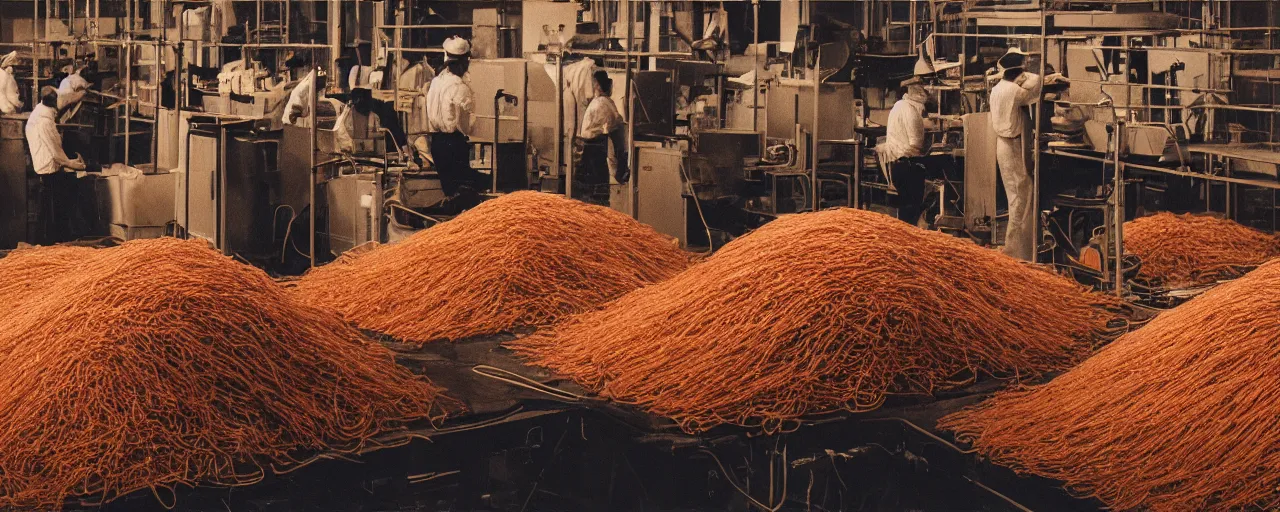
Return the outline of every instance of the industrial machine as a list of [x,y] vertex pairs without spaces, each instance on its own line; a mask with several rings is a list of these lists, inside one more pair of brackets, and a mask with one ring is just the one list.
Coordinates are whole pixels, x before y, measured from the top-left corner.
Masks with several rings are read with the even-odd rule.
[[180,188],[177,198],[177,223],[188,235],[206,239],[225,254],[250,258],[273,254],[274,210],[272,192],[279,180],[279,171],[276,165],[279,139],[253,133],[251,120],[218,116],[195,115],[189,117],[181,177],[177,184]]
[[28,238],[28,190],[27,173],[29,158],[27,154],[24,132],[25,118],[17,116],[1,116],[0,121],[0,249],[11,249]]

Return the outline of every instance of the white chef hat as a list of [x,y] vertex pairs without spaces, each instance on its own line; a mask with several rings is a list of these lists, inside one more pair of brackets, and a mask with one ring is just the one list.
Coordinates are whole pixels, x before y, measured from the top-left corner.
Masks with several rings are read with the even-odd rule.
[[448,62],[459,60],[469,57],[471,46],[468,41],[458,36],[454,36],[444,41],[443,46],[446,56],[445,61]]
[[18,60],[18,53],[16,50],[8,53],[0,57],[0,68],[11,66],[16,64]]
[[1007,51],[997,62],[997,70],[1001,73],[1009,69],[1020,68],[1024,67],[1025,59],[1029,54],[1017,47],[1010,47]]

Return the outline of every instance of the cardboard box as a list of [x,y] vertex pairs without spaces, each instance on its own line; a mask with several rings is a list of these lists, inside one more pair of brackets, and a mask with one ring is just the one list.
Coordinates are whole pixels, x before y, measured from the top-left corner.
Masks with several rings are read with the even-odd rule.
[[175,174],[166,172],[161,174],[139,175],[134,177],[124,176],[106,176],[111,205],[111,223],[126,226],[163,226],[174,220]]

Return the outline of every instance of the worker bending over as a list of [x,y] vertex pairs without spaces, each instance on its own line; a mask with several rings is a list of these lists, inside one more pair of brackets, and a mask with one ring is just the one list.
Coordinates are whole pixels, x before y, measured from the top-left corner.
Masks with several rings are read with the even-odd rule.
[[1020,260],[1033,261],[1036,256],[1036,243],[1034,239],[1036,215],[1032,208],[1033,196],[1036,192],[1032,178],[1028,171],[1027,156],[1034,146],[1030,133],[1029,112],[1024,108],[1036,103],[1040,96],[1042,81],[1040,76],[1024,71],[1026,54],[1016,47],[1011,49],[996,63],[1000,80],[991,91],[990,98],[992,126],[996,136],[997,162],[1008,200],[1008,220],[1005,237],[1004,253]]
[[17,51],[13,51],[0,58],[0,114],[11,114],[15,113],[21,109],[22,103],[19,96],[19,91],[17,83],[13,73],[13,67],[17,61]]
[[[310,67],[310,60],[301,56],[296,55],[285,61],[287,65],[295,75],[307,71],[292,88],[284,108],[281,120],[283,124],[296,126],[309,129],[312,115],[311,106],[315,89],[316,73],[315,69]],[[289,90],[289,84],[284,87]]]
[[25,126],[25,136],[31,153],[33,168],[40,180],[41,216],[46,244],[62,242],[71,239],[71,219],[76,207],[76,171],[84,170],[86,165],[79,155],[73,160],[67,157],[62,146],[62,138],[57,128],[56,118],[59,95],[56,89],[49,85],[40,89],[40,102],[33,110]]
[[478,192],[484,179],[470,165],[470,143],[466,133],[470,131],[471,119],[474,109],[474,94],[465,77],[469,67],[470,43],[455,35],[444,42],[445,56],[445,69],[432,80],[426,98],[430,139],[430,153],[445,196],[465,208],[467,204],[479,201]]
[[876,147],[881,163],[889,167],[893,185],[897,191],[899,203],[898,218],[914,226],[920,218],[924,196],[925,167],[920,157],[924,156],[926,147],[924,118],[927,93],[920,84],[910,84],[903,98],[896,102],[889,114],[885,141]]
[[[609,202],[610,168],[616,169],[613,177],[620,183],[626,183],[629,179],[626,151],[625,124],[612,98],[612,81],[605,70],[598,70],[593,74],[594,96],[586,109],[579,137],[582,141],[582,154],[574,176],[573,188],[575,199],[607,206]],[[609,151],[612,142],[613,152]]]
[[88,67],[81,65],[70,72],[60,83],[57,90],[58,96],[58,101],[57,108],[61,110],[80,102],[88,91],[92,83],[83,75],[88,74]]

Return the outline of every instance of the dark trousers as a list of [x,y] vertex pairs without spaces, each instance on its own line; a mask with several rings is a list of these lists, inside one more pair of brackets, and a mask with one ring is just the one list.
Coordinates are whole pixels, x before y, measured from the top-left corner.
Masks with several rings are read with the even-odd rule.
[[430,137],[430,150],[436,171],[439,176],[444,194],[448,197],[452,197],[464,192],[471,193],[487,189],[482,175],[470,167],[470,145],[468,139],[464,134],[457,132],[451,133],[433,133]]
[[610,197],[609,182],[608,147],[608,137],[602,136],[595,139],[586,140],[573,177],[573,198],[585,202],[608,206]]
[[49,174],[39,175],[40,187],[40,220],[41,232],[40,243],[47,245],[69,241],[75,238],[73,223],[76,213],[78,193],[77,189],[78,183],[74,173],[59,171]]
[[894,185],[898,193],[898,218],[913,225],[917,223],[923,210],[923,202],[926,194],[925,181],[929,179],[935,179],[954,176],[958,172],[954,158],[944,155],[927,155],[900,159],[892,164]]
[[893,163],[893,184],[897,191],[898,197],[898,219],[913,225],[917,223],[922,212],[925,188],[926,169],[923,164],[911,158],[902,158]]

